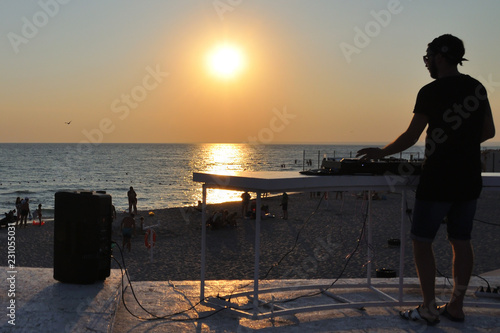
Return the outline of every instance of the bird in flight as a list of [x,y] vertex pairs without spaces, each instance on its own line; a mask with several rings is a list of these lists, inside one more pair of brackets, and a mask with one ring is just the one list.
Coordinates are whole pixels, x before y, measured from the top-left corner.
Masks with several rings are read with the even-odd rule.
[[70,120],[69,122],[65,122],[65,124],[69,125],[71,122]]

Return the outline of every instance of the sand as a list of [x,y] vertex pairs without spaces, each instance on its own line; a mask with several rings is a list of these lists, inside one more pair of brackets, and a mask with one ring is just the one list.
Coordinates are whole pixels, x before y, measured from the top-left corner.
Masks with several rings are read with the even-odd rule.
[[[366,234],[368,221],[366,217],[367,203],[359,194],[345,192],[342,198],[335,198],[335,193],[330,193],[328,200],[306,193],[291,194],[289,200],[289,220],[281,219],[280,196],[263,198],[263,202],[276,217],[262,220],[261,227],[260,279],[324,279],[366,277],[368,261],[372,266],[372,276],[376,275],[375,270],[382,268],[395,270],[399,276],[399,247],[388,246],[388,239],[400,239],[401,211],[401,193],[379,193],[383,200],[373,200],[371,220],[373,241],[370,261],[367,257]],[[137,281],[199,280],[201,256],[201,213],[191,207],[153,210],[155,216],[150,216],[148,211],[140,211],[136,220],[138,225],[137,234],[133,236],[131,253],[114,247],[114,256],[121,264],[126,266],[132,280]],[[210,211],[222,209],[238,213],[237,226],[207,231],[207,279],[226,280],[254,279],[254,264],[255,220],[241,218],[241,202],[234,202],[207,206]],[[500,268],[499,243],[500,192],[483,192],[478,204],[477,219],[485,222],[475,222],[473,237],[475,256],[474,274],[480,274]],[[53,267],[53,221],[41,227],[33,226],[16,230],[16,265],[28,267]],[[434,245],[438,271],[447,276],[451,275],[451,251],[443,225],[438,234]],[[140,216],[144,216],[145,226],[155,225],[157,237],[151,262],[150,252],[144,245],[144,232],[140,231]],[[415,277],[411,246],[407,231],[406,239],[404,276]],[[122,240],[119,225],[125,214],[120,212],[113,224],[113,239],[121,248]],[[0,252],[7,254],[7,230],[3,227],[0,231]],[[413,194],[409,192],[407,204],[410,209],[413,205]],[[119,268],[118,264],[112,260],[112,268]],[[404,219],[408,231],[410,220]],[[7,256],[2,266],[7,265]]]

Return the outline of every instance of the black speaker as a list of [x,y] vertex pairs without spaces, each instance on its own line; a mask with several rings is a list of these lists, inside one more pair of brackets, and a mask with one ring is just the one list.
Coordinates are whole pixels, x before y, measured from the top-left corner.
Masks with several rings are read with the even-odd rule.
[[112,200],[111,195],[101,192],[80,191],[66,192],[62,191],[55,194],[54,230],[54,279],[65,283],[90,284],[105,279],[110,276],[111,258],[112,212]]

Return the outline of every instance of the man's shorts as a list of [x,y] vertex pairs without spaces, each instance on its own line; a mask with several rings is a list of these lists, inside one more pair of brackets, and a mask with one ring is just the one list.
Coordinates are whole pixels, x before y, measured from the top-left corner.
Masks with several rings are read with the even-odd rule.
[[476,212],[477,200],[450,202],[428,201],[416,199],[413,214],[413,219],[411,229],[411,238],[418,241],[425,242],[432,242],[436,235],[440,226],[446,218],[447,232],[449,240],[470,240],[475,212]]
[[122,228],[122,233],[123,237],[127,239],[127,238],[131,238],[132,236],[132,228],[124,228],[126,227]]

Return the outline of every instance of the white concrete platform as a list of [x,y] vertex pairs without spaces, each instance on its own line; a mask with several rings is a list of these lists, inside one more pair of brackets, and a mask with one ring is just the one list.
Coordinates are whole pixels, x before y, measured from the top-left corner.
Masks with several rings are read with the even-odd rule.
[[[112,327],[121,295],[121,276],[119,270],[112,270],[110,277],[103,282],[88,285],[66,284],[53,279],[53,268],[16,268],[16,273],[10,274],[7,267],[0,267],[0,280],[2,281],[0,289],[0,332],[112,332]],[[15,300],[15,312],[8,308],[12,300]],[[12,285],[8,279],[11,275],[15,275],[15,281]],[[14,290],[16,296],[9,294],[9,290]],[[7,316],[12,313],[15,317]]]
[[[17,268],[15,287],[15,326],[8,323],[9,288],[7,267],[0,267],[0,277],[3,282],[0,293],[1,309],[0,332],[219,332],[420,332],[498,332],[500,328],[500,298],[478,298],[473,294],[476,287],[486,285],[481,279],[474,277],[466,297],[468,303],[489,303],[496,307],[467,306],[465,323],[456,323],[443,318],[437,326],[431,327],[419,322],[411,322],[401,319],[398,314],[400,306],[369,306],[362,308],[350,308],[344,307],[333,310],[317,311],[283,315],[257,320],[238,315],[236,311],[228,309],[217,311],[206,304],[198,304],[200,291],[200,281],[186,281],[132,282],[137,302],[132,294],[130,286],[124,292],[125,307],[122,301],[120,271],[112,270],[111,276],[102,283],[87,285],[64,284],[52,279],[53,270],[49,268]],[[380,294],[365,288],[353,288],[335,287],[331,292],[340,298],[335,299],[323,294],[282,303],[278,301],[291,299],[318,290],[275,292],[261,295],[260,299],[272,303],[258,309],[263,312],[322,304],[341,304],[338,299],[345,298],[357,302],[378,302],[384,299]],[[231,301],[217,300],[217,296],[233,295],[253,289],[253,281],[218,281],[206,281],[206,295],[217,303],[225,306],[232,305],[246,308],[252,306],[251,296],[231,297]],[[332,280],[276,280],[260,282],[260,289],[293,287],[297,285],[316,284],[329,285]],[[450,285],[444,278],[438,278],[437,298],[446,302],[450,293]],[[418,288],[405,288],[404,301],[419,302],[420,296]],[[336,286],[364,284],[366,279],[344,279],[337,281]],[[500,275],[486,275],[491,287],[500,286]],[[398,283],[391,279],[372,279],[372,283],[378,286]],[[397,288],[380,289],[389,296],[397,297]],[[417,284],[417,279],[405,279],[405,284]]]

